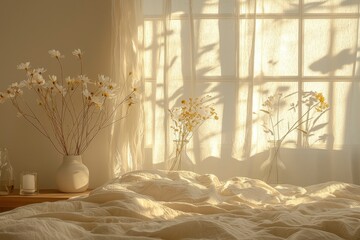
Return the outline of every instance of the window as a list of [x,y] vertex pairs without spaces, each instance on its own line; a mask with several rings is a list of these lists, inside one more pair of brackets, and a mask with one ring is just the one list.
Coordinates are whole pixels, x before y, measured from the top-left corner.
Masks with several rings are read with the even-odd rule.
[[[360,101],[359,76],[359,2],[354,0],[258,0],[198,0],[194,1],[160,0],[143,0],[145,48],[144,59],[146,86],[146,145],[153,162],[162,161],[171,151],[168,144],[171,139],[167,109],[178,103],[180,98],[207,93],[212,95],[222,121],[206,123],[193,138],[191,157],[198,164],[205,159],[231,159],[231,161],[242,161],[266,150],[266,140],[261,124],[261,119],[257,113],[268,96],[278,92],[292,95],[288,99],[289,103],[303,100],[301,94],[292,94],[307,91],[321,91],[332,106],[317,122],[312,135],[306,137],[300,132],[294,132],[288,137],[287,146],[296,148],[304,147],[304,142],[308,142],[313,148],[342,149],[347,145],[360,144],[360,134],[357,126],[360,119],[360,112],[357,105]],[[297,117],[305,112],[304,105],[297,107]],[[213,166],[224,166],[224,161]],[[288,111],[288,106],[283,106],[284,111]]]

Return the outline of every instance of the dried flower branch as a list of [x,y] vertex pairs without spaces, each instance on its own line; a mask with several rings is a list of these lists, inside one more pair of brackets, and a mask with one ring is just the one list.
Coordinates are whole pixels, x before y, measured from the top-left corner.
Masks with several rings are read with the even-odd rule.
[[[307,138],[312,128],[309,128],[309,124],[311,120],[315,118],[317,120],[321,116],[323,112],[329,108],[329,104],[326,102],[324,97],[322,93],[312,92],[308,92],[303,94],[303,102],[307,106],[307,110],[299,117],[293,123],[287,122],[287,129],[285,132],[281,132],[280,126],[284,119],[280,117],[280,106],[283,100],[283,95],[280,93],[268,97],[266,101],[263,104],[264,109],[260,109],[260,111],[266,114],[268,121],[261,126],[263,126],[263,130],[266,134],[270,135],[272,146],[274,153],[270,160],[270,158],[262,164],[261,169],[268,165],[270,166],[266,179],[269,180],[273,165],[275,165],[276,171],[276,181],[278,181],[278,164],[282,165],[284,164],[278,161],[278,156],[281,145],[288,135],[295,130],[302,132]],[[296,112],[297,104],[292,103],[289,110]],[[305,128],[303,128],[303,124],[306,124]],[[315,117],[317,113],[319,116]]]
[[[56,75],[49,75],[47,79],[43,75],[47,71],[43,68],[32,69],[29,62],[18,64],[17,69],[26,71],[26,79],[18,83],[12,83],[5,92],[0,92],[0,103],[10,100],[18,112],[17,115],[25,119],[43,135],[48,138],[56,150],[63,155],[79,155],[83,153],[98,133],[104,128],[123,118],[127,115],[129,108],[134,102],[136,89],[132,89],[124,96],[119,96],[120,89],[113,83],[109,77],[99,74],[97,80],[92,80],[82,73],[82,64],[83,52],[79,49],[75,49],[72,54],[80,61],[81,69],[79,76],[63,78],[63,72],[61,61],[64,57],[58,50],[51,50],[47,53],[58,61],[61,72],[60,83]],[[23,98],[24,88],[26,88],[35,96],[38,108],[30,104]],[[118,119],[114,119],[115,113],[121,106],[125,106],[125,111]]]
[[[304,94],[304,102],[308,107],[306,111],[293,123],[287,122],[288,128],[286,132],[282,134],[280,132],[280,124],[284,119],[280,117],[280,105],[283,98],[282,92],[268,97],[266,101],[261,105],[265,108],[259,110],[262,112],[266,113],[268,117],[268,122],[263,124],[263,129],[265,133],[270,134],[272,141],[279,141],[283,142],[288,135],[294,130],[298,130],[306,134],[309,132],[301,128],[302,124],[311,120],[315,116],[310,116],[310,114],[314,109],[316,113],[321,113],[329,108],[329,105],[326,101],[322,93],[313,92],[309,92]],[[293,102],[290,106],[290,110],[296,111],[296,106]]]
[[172,171],[177,163],[180,169],[181,163],[181,153],[185,146],[192,137],[194,132],[208,119],[212,119],[219,120],[218,116],[212,104],[206,102],[211,98],[210,94],[202,97],[193,98],[185,99],[181,101],[181,106],[169,109],[170,116],[173,123],[172,127],[174,135],[174,140],[176,143],[176,158],[170,169]]

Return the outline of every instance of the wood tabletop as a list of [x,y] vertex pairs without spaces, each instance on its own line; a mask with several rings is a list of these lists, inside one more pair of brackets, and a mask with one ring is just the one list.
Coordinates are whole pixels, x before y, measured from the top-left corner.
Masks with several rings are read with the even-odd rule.
[[82,196],[86,196],[89,194],[90,190],[80,193],[64,193],[54,189],[41,189],[38,194],[30,195],[20,195],[18,190],[15,189],[12,193],[8,195],[0,196],[0,211],[6,211],[17,207],[26,205],[28,204],[46,202],[52,202],[61,200],[65,200],[76,197]]

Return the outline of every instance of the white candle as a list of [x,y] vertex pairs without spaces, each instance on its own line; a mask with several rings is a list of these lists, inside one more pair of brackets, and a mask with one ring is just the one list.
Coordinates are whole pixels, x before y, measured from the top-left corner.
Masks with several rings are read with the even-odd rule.
[[31,174],[27,174],[23,175],[22,183],[23,183],[22,185],[23,191],[28,192],[35,192],[36,188],[35,190],[35,176]]

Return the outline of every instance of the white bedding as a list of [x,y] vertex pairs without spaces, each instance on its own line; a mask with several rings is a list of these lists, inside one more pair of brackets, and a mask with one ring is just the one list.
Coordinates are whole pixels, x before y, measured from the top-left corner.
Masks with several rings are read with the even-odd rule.
[[129,173],[91,192],[88,197],[50,203],[33,204],[0,214],[0,239],[302,239],[360,239],[360,186],[337,182],[330,182],[303,188],[287,185],[270,186],[259,180],[239,177],[222,182],[214,175],[202,175],[190,172],[138,171]]

